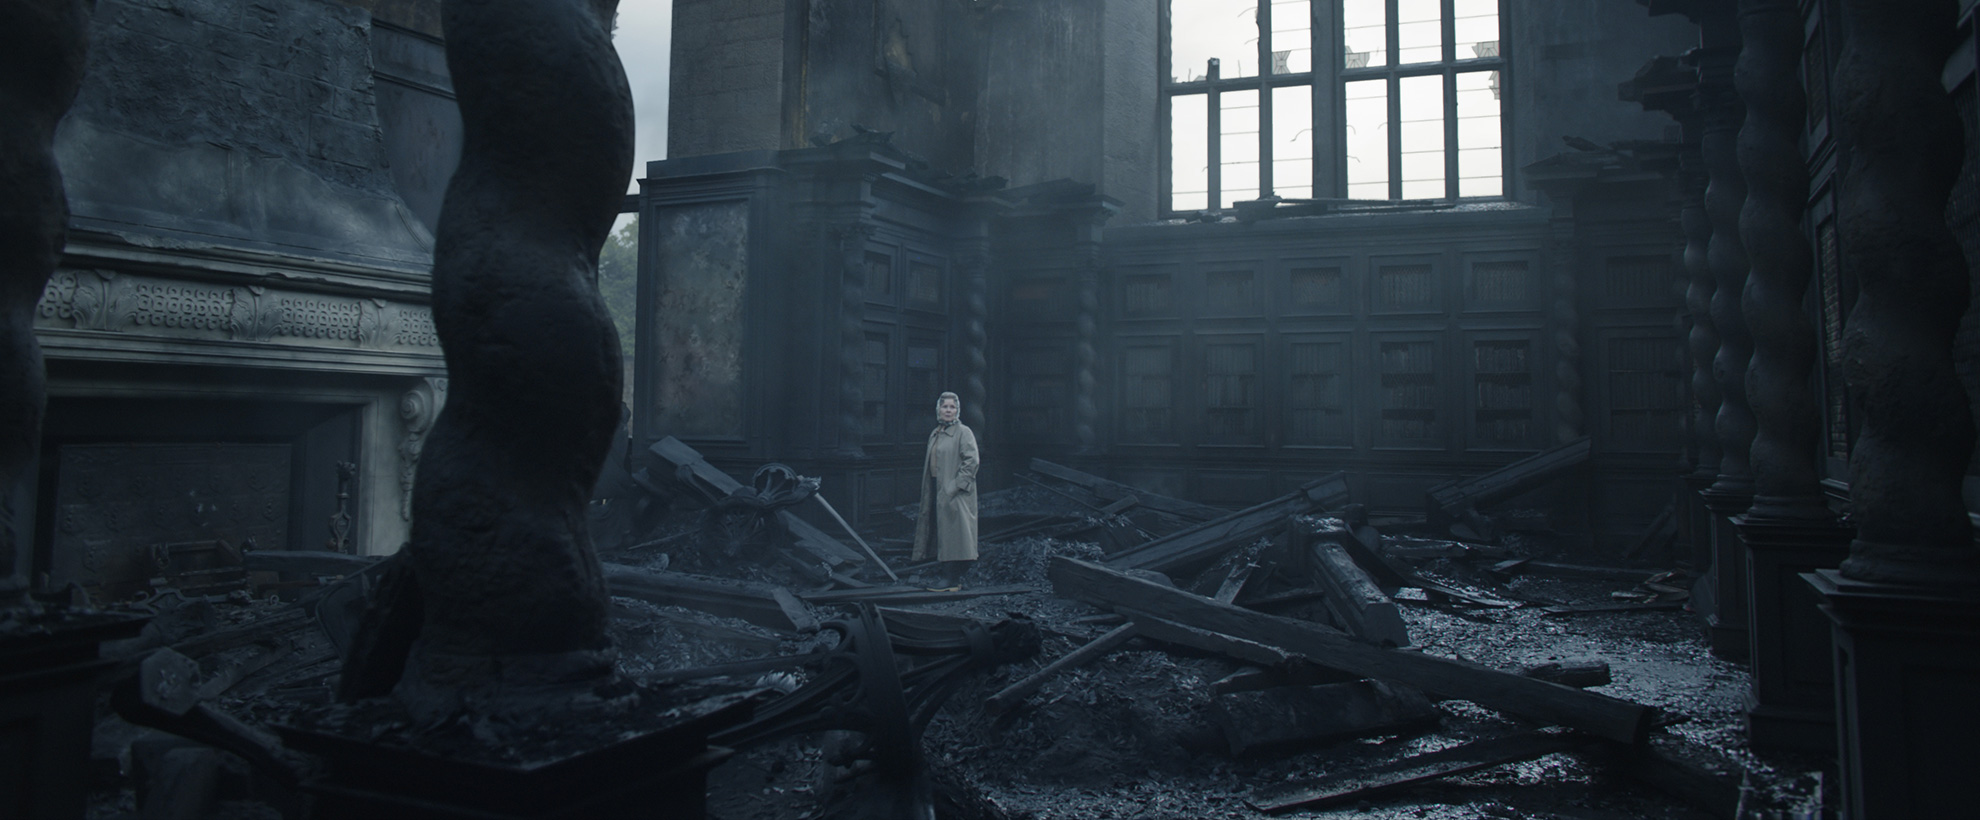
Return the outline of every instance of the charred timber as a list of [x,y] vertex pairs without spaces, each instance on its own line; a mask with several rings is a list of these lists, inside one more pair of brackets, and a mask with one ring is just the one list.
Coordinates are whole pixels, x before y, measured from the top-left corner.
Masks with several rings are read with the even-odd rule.
[[1564,472],[1588,461],[1592,452],[1592,440],[1585,435],[1514,462],[1477,477],[1449,481],[1432,487],[1428,492],[1432,512],[1452,518],[1458,517],[1466,510],[1510,498],[1561,476]]
[[1167,572],[1198,566],[1214,560],[1228,550],[1268,535],[1286,525],[1288,517],[1344,505],[1349,497],[1344,473],[1338,473],[1306,483],[1294,492],[1235,513],[1231,513],[1112,556],[1106,564],[1121,569],[1142,569]]
[[1645,737],[1656,712],[1649,707],[1455,660],[1408,651],[1371,647],[1339,632],[1314,623],[1258,613],[1125,574],[1114,569],[1060,556],[1053,559],[1048,571],[1057,595],[1120,611],[1146,628],[1141,615],[1151,613],[1180,625],[1245,641],[1353,674],[1407,684],[1433,694],[1463,699],[1530,719],[1562,725],[1618,742],[1637,743]]

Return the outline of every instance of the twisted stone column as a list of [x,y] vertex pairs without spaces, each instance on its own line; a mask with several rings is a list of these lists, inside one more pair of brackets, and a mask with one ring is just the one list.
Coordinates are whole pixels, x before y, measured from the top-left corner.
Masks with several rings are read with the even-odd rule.
[[1801,225],[1810,180],[1799,145],[1807,106],[1799,75],[1803,25],[1796,0],[1741,0],[1740,19],[1743,46],[1736,65],[1735,82],[1748,112],[1737,141],[1737,156],[1748,192],[1739,216],[1739,235],[1751,261],[1740,310],[1754,345],[1744,385],[1754,418],[1755,430],[1750,452],[1755,496],[1749,518],[1823,520],[1830,518],[1819,484],[1820,411],[1810,382],[1817,352],[1815,332],[1802,307],[1812,274],[1810,249]]
[[1843,268],[1855,276],[1860,289],[1844,334],[1844,375],[1861,428],[1850,460],[1851,492],[1858,533],[1841,572],[1854,580],[1936,585],[1970,585],[1980,580],[1979,554],[1960,491],[1975,435],[1967,396],[1955,374],[1952,355],[1955,334],[1970,295],[1967,266],[1945,220],[1945,207],[1961,163],[1962,129],[1939,76],[1955,42],[1953,0],[1844,0],[1844,22],[1850,37],[1837,63],[1832,82],[1838,135],[1846,160],[1837,217]]
[[1713,486],[1714,491],[1747,496],[1752,491],[1749,455],[1755,427],[1746,392],[1746,371],[1753,348],[1740,306],[1750,266],[1739,233],[1739,219],[1747,193],[1736,150],[1737,135],[1744,119],[1744,106],[1734,93],[1731,74],[1737,46],[1702,49],[1699,68],[1704,128],[1701,137],[1701,153],[1709,179],[1705,193],[1705,207],[1712,231],[1705,254],[1716,283],[1709,310],[1720,341],[1711,367],[1721,395],[1714,426],[1721,445],[1718,479]]
[[866,291],[865,249],[876,228],[872,224],[858,223],[835,230],[839,250],[841,282],[839,373],[840,388],[839,441],[838,453],[845,457],[864,458],[863,441],[865,342],[864,319]]
[[46,399],[45,371],[41,351],[33,331],[33,313],[64,248],[68,211],[62,177],[52,151],[55,128],[76,97],[84,75],[91,4],[82,0],[18,0],[0,5],[0,564],[8,573],[0,583],[0,607],[22,596],[28,585],[32,547],[17,542],[16,518],[32,512],[12,509],[23,483],[36,480],[30,469],[38,450]]
[[988,369],[987,356],[987,279],[990,256],[987,237],[973,237],[964,243],[959,258],[962,277],[965,288],[965,331],[963,404],[964,422],[981,437],[987,428],[983,409],[987,398],[986,377]]
[[1565,444],[1584,434],[1584,416],[1581,398],[1581,385],[1578,300],[1577,254],[1572,220],[1553,226],[1553,300],[1551,311],[1555,352],[1555,444]]
[[396,693],[415,713],[442,714],[465,707],[539,714],[557,698],[581,704],[613,676],[613,654],[605,631],[609,598],[585,525],[585,508],[618,421],[622,373],[618,337],[596,287],[597,257],[620,207],[633,158],[632,105],[626,79],[609,37],[614,0],[446,0],[443,10],[448,59],[463,123],[463,155],[446,193],[438,227],[432,285],[435,321],[449,370],[449,396],[422,449],[408,553],[423,600],[423,625]]
[[1096,425],[1098,416],[1095,373],[1098,361],[1097,345],[1099,309],[1099,259],[1089,259],[1077,269],[1075,282],[1077,298],[1075,365],[1075,432],[1080,452],[1090,453],[1098,451]]
[[[1692,362],[1693,427],[1698,454],[1697,461],[1698,473],[1705,478],[1716,477],[1722,452],[1715,425],[1722,394],[1712,372],[1712,363],[1718,352],[1719,337],[1710,312],[1716,285],[1706,256],[1711,234],[1711,224],[1704,205],[1705,177],[1701,168],[1695,168],[1685,181],[1684,201],[1680,216],[1685,242],[1683,261],[1689,280],[1684,299],[1691,326],[1686,339]],[[1702,164],[1698,158],[1687,156],[1684,160],[1695,166]]]

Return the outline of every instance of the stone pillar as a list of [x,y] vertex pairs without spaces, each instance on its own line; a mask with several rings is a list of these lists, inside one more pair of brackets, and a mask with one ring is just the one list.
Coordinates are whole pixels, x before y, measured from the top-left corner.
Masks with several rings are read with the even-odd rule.
[[839,402],[837,455],[844,458],[864,459],[864,372],[866,283],[865,252],[867,243],[875,231],[875,225],[860,222],[835,229],[833,233],[839,255],[840,292],[839,331]]
[[69,0],[11,3],[0,9],[0,96],[7,100],[0,118],[0,245],[0,572],[0,608],[23,602],[29,585],[33,552],[26,526],[33,514],[31,501],[46,401],[46,381],[42,353],[33,330],[34,310],[63,251],[69,214],[61,173],[52,150],[56,127],[76,97],[85,71],[91,4]]
[[421,449],[408,556],[424,614],[395,694],[421,720],[461,712],[528,715],[534,724],[620,700],[602,688],[617,678],[606,626],[610,598],[585,526],[585,510],[619,419],[622,371],[618,337],[595,285],[597,256],[619,211],[633,161],[633,110],[627,83],[609,36],[614,3],[567,0],[447,0],[443,10],[448,62],[463,122],[463,150],[440,215],[432,280],[434,319],[448,367],[448,398]]
[[1729,2],[1701,20],[1702,46],[1691,54],[1699,73],[1698,105],[1703,124],[1700,148],[1708,178],[1704,206],[1712,230],[1705,257],[1716,284],[1709,309],[1719,341],[1711,369],[1721,397],[1713,425],[1721,446],[1717,477],[1701,495],[1713,515],[1714,610],[1708,616],[1714,653],[1729,659],[1744,660],[1747,656],[1745,558],[1731,518],[1744,512],[1751,500],[1752,483],[1748,457],[1754,425],[1746,397],[1745,374],[1752,347],[1739,307],[1749,267],[1737,223],[1747,193],[1736,155],[1736,139],[1745,113],[1733,86],[1733,67],[1740,48],[1736,22]]
[[1970,273],[1944,217],[1961,162],[1962,129],[1939,76],[1955,44],[1955,0],[1842,0],[1846,43],[1830,80],[1843,165],[1837,216],[1841,261],[1860,289],[1846,326],[1844,374],[1860,429],[1850,460],[1852,508],[1858,531],[1841,569],[1804,575],[1822,595],[1834,628],[1839,756],[1845,817],[1963,817],[1980,803],[1980,780],[1972,776],[1970,761],[1980,758],[1980,709],[1972,698],[1980,670],[1980,555],[1960,489],[1975,437],[1968,399],[1955,374],[1952,352],[1957,327],[1968,302]]
[[1756,427],[1751,452],[1754,498],[1745,515],[1733,518],[1744,546],[1753,685],[1748,700],[1748,737],[1753,746],[1824,751],[1834,745],[1833,688],[1827,664],[1832,649],[1814,591],[1797,580],[1798,574],[1838,564],[1846,552],[1850,531],[1836,526],[1820,489],[1821,416],[1811,384],[1817,349],[1815,331],[1802,306],[1811,280],[1811,252],[1801,224],[1808,193],[1808,171],[1800,147],[1806,100],[1799,76],[1803,36],[1802,16],[1795,0],[1740,0],[1742,47],[1736,66],[1736,85],[1746,105],[1746,118],[1738,139],[1738,157],[1748,190],[1738,227],[1752,264],[1740,307],[1754,344],[1745,380]]
[[980,442],[989,430],[986,417],[988,358],[988,273],[991,262],[989,230],[990,219],[986,209],[980,206],[971,209],[971,232],[956,243],[957,262],[964,289],[964,333],[962,402],[964,423],[976,432]]
[[1075,273],[1074,285],[1077,299],[1074,386],[1074,429],[1078,450],[1082,454],[1095,454],[1099,452],[1097,430],[1098,405],[1096,371],[1098,364],[1099,279],[1100,263],[1097,256],[1082,261]]
[[1697,107],[1698,74],[1675,57],[1654,57],[1621,90],[1621,98],[1670,115],[1680,126],[1682,135],[1677,158],[1677,189],[1679,196],[1679,225],[1684,241],[1680,254],[1680,276],[1675,285],[1681,292],[1684,305],[1677,322],[1687,346],[1680,356],[1690,362],[1692,373],[1685,390],[1693,410],[1685,418],[1687,470],[1680,476],[1680,530],[1689,546],[1688,561],[1701,572],[1712,564],[1712,514],[1699,494],[1716,479],[1721,452],[1714,426],[1721,394],[1710,368],[1719,343],[1709,310],[1716,285],[1706,258],[1712,228],[1703,203],[1707,179],[1699,146],[1701,125]]

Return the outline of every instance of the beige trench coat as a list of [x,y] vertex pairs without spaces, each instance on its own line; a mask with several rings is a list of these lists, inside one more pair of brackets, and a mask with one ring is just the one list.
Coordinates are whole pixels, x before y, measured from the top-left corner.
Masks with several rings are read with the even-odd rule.
[[919,514],[917,521],[913,560],[924,561],[931,557],[944,561],[975,560],[977,556],[977,524],[978,500],[975,480],[980,461],[976,439],[968,427],[959,422],[947,427],[937,426],[930,436],[926,455]]

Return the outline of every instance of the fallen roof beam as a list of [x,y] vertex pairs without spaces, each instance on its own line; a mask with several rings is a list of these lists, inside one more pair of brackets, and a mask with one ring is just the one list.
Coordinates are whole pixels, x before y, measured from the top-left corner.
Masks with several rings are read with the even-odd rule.
[[611,594],[635,598],[657,604],[680,606],[727,617],[735,617],[767,628],[799,632],[816,631],[817,621],[797,598],[783,588],[701,577],[670,571],[652,571],[606,562],[603,566]]
[[1065,669],[1074,668],[1099,659],[1124,645],[1137,636],[1137,626],[1131,621],[1115,628],[1054,661],[1036,672],[990,696],[985,703],[986,709],[995,712],[1003,711],[1039,689],[1052,677]]
[[[650,451],[675,467],[677,476],[688,476],[688,483],[712,503],[728,496],[742,487],[740,482],[707,462],[700,453],[671,435],[651,445]],[[787,510],[777,510],[774,517],[792,537],[797,546],[835,568],[847,564],[858,566],[866,562],[866,557]]]
[[1336,621],[1361,640],[1376,646],[1410,646],[1412,642],[1398,606],[1353,559],[1342,542],[1355,540],[1353,534],[1338,519],[1301,519],[1286,534],[1290,553],[1305,561],[1311,577],[1326,594],[1324,602]]
[[1592,453],[1592,443],[1590,437],[1584,436],[1572,441],[1519,460],[1477,477],[1448,481],[1430,488],[1428,499],[1433,512],[1452,518],[1460,517],[1465,510],[1509,498],[1546,483],[1567,470],[1588,461]]
[[1348,498],[1344,472],[1308,482],[1293,492],[1244,510],[1229,514],[1147,543],[1107,558],[1107,565],[1121,569],[1147,569],[1164,572],[1172,572],[1208,562],[1232,547],[1247,544],[1283,526],[1289,517],[1344,504]]
[[1029,468],[1036,473],[1077,485],[1092,492],[1104,500],[1117,501],[1132,497],[1137,499],[1140,506],[1197,522],[1209,521],[1227,515],[1227,510],[1152,493],[1143,489],[1106,479],[1041,459],[1033,458]]
[[1648,731],[1656,710],[1643,705],[1496,670],[1464,661],[1408,651],[1373,647],[1319,624],[1255,612],[1132,576],[1108,567],[1059,556],[1052,559],[1048,572],[1056,594],[1119,611],[1140,623],[1141,613],[1155,613],[1180,625],[1251,641],[1346,672],[1407,684],[1431,693],[1464,700],[1537,721],[1567,726],[1600,737],[1627,743],[1639,742]]
[[902,604],[934,603],[978,597],[1033,592],[1035,587],[1023,585],[1006,585],[943,591],[930,590],[916,587],[879,587],[800,593],[799,597],[811,604],[824,604],[862,602]]
[[1280,789],[1246,800],[1247,805],[1261,812],[1277,813],[1363,799],[1400,787],[1577,749],[1597,742],[1597,738],[1573,733],[1552,734],[1532,733],[1478,741],[1382,764],[1360,770],[1328,775],[1317,780]]

